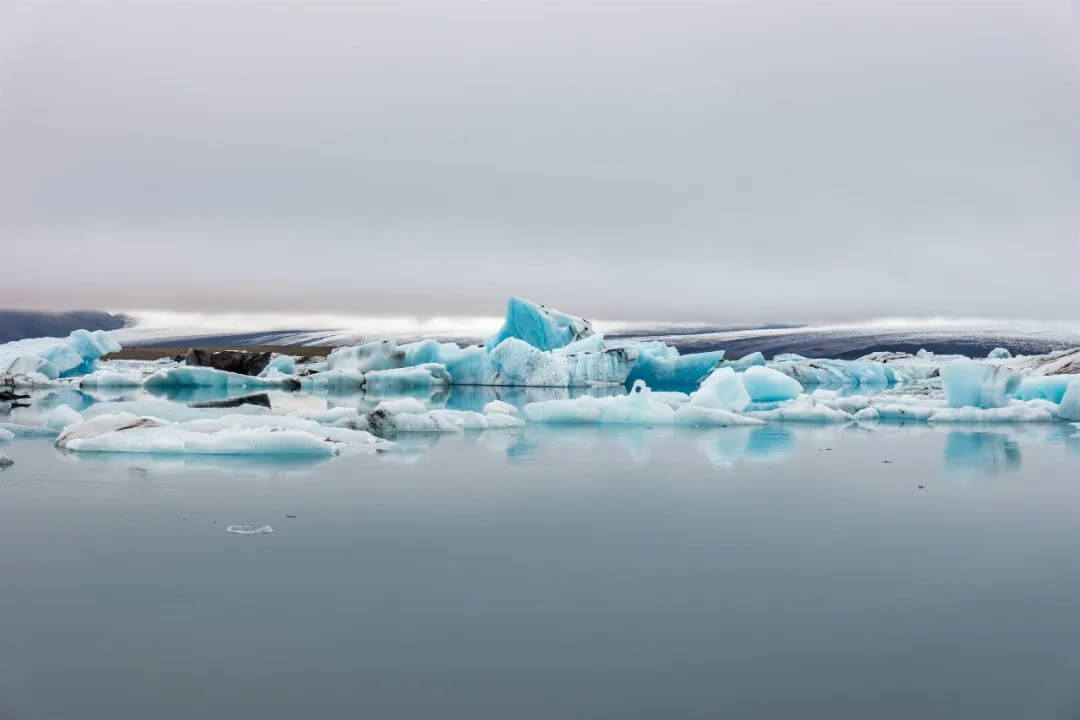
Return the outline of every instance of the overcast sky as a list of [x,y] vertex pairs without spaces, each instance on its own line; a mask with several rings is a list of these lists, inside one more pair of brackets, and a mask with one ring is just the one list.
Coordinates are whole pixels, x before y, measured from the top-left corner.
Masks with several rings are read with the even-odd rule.
[[508,294],[520,294],[576,313],[606,318],[741,321],[845,320],[885,315],[948,315],[1074,319],[1080,317],[1080,5],[1045,3],[831,3],[459,5],[177,2],[7,2],[0,7],[0,307],[497,314]]

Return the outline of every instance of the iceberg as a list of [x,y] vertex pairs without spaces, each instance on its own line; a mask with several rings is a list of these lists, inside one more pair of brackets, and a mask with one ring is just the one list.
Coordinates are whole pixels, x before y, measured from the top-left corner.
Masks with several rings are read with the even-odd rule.
[[742,375],[742,382],[751,399],[755,402],[767,402],[789,400],[798,397],[803,391],[803,386],[796,380],[782,372],[771,367],[754,366],[747,369]]
[[11,458],[4,454],[0,452],[0,469],[3,469],[9,467],[15,463]]
[[854,419],[851,414],[817,403],[809,396],[803,395],[796,399],[781,403],[777,407],[767,410],[748,410],[746,415],[768,422],[791,422],[824,423],[849,422]]
[[1059,404],[1058,411],[1058,416],[1067,420],[1080,420],[1080,377],[1074,376],[1068,385]]
[[523,411],[526,417],[533,422],[559,424],[689,425],[710,425],[714,426],[760,424],[760,422],[722,409],[684,405],[674,409],[665,401],[656,397],[643,381],[637,380],[627,395],[604,397],[585,396],[573,399],[562,399],[542,401],[528,404]]
[[1033,376],[1026,377],[1021,380],[1019,388],[1019,397],[1024,400],[1042,399],[1061,404],[1069,384],[1080,375],[1068,374],[1070,375],[1055,375]]
[[179,422],[171,422],[157,418],[136,416],[128,412],[96,417],[67,427],[56,440],[56,446],[75,452],[99,452],[214,455],[288,455],[321,456],[336,455],[344,448],[378,449],[388,444],[361,430],[327,427],[313,421],[293,416],[270,416],[232,415]]
[[796,380],[803,385],[862,385],[885,386],[909,379],[907,375],[882,362],[862,360],[812,359],[792,354],[784,354],[778,356],[768,363],[768,366]]
[[86,389],[133,388],[142,386],[144,379],[142,374],[132,371],[116,371],[100,370],[82,377],[79,381],[79,387]]
[[383,403],[364,418],[370,431],[378,435],[385,435],[391,433],[456,433],[468,430],[481,430],[519,427],[525,425],[525,421],[512,415],[497,413],[482,414],[472,411],[438,409],[416,412],[411,408],[398,404],[395,400],[395,404]]
[[931,423],[1004,423],[1051,422],[1054,418],[1054,413],[1045,407],[1029,404],[1012,404],[1014,405],[987,408],[970,406],[941,408],[937,410],[928,418]]
[[987,356],[988,359],[1009,359],[1013,357],[1011,352],[1007,349],[1003,347],[996,347],[989,352]]
[[170,389],[195,387],[228,390],[275,388],[288,389],[295,389],[299,387],[299,382],[292,378],[261,378],[200,366],[183,366],[157,372],[145,379],[143,384],[146,389],[152,391],[165,391]]
[[706,407],[738,412],[745,410],[751,404],[751,397],[747,392],[741,377],[730,368],[715,369],[704,381],[698,390],[689,395],[689,403],[693,406]]
[[11,441],[16,437],[14,433],[6,429],[0,427],[0,442],[5,441]]
[[736,371],[740,372],[754,366],[763,366],[767,364],[763,354],[759,351],[755,351],[737,360],[724,360],[721,366],[730,368]]
[[593,335],[594,331],[589,321],[516,297],[511,297],[508,301],[504,323],[500,330],[486,342],[489,347],[495,347],[510,337],[521,340],[535,348],[546,351],[564,347]]
[[626,346],[630,353],[631,366],[625,381],[632,384],[640,379],[650,387],[689,387],[696,386],[723,362],[724,350],[681,355],[677,349],[659,342],[654,341]]
[[84,374],[93,370],[99,358],[103,355],[121,350],[121,346],[104,331],[75,330],[66,338],[36,338],[14,341],[0,345],[0,374],[32,376],[36,374],[50,380]]
[[969,359],[953,360],[942,367],[941,373],[946,399],[950,407],[1000,408],[1008,404],[1008,397],[1016,394],[1020,388],[1021,375],[1003,366],[985,364]]
[[517,408],[509,403],[499,400],[492,400],[484,405],[482,412],[486,415],[488,414],[517,415]]
[[295,360],[292,356],[280,354],[275,354],[267,365],[259,374],[260,377],[266,377],[278,373],[285,375],[292,375],[296,374],[296,364]]

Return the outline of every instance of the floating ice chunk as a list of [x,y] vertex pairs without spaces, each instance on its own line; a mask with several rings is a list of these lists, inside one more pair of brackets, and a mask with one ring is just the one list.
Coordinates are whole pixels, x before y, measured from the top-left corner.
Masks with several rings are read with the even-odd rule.
[[250,525],[230,525],[226,527],[226,532],[241,535],[252,535],[269,534],[274,532],[272,526],[268,525],[257,527]]
[[86,389],[99,388],[127,388],[140,387],[143,383],[143,375],[132,371],[110,371],[100,370],[85,376],[79,380],[79,386]]
[[740,412],[746,409],[751,401],[751,397],[747,392],[741,377],[730,368],[725,367],[714,370],[702,383],[698,390],[690,395],[689,399],[690,405]]
[[814,402],[809,396],[801,396],[796,399],[785,403],[780,406],[770,410],[749,410],[746,414],[764,421],[826,423],[852,421],[853,415]]
[[154,418],[137,416],[130,413],[117,413],[104,415],[67,426],[56,440],[56,446],[62,448],[69,448],[69,443],[96,437],[110,433],[138,428],[163,426],[164,422]]
[[687,404],[676,409],[673,416],[673,422],[680,425],[699,426],[714,426],[718,427],[756,425],[765,425],[763,420],[738,414],[725,409],[698,405]]
[[[929,417],[929,421],[935,423],[960,423],[1013,422],[1017,423],[1032,422],[1050,422],[1055,418],[1049,409],[1032,404],[1014,404],[1002,407],[984,408],[968,406],[962,407],[951,407],[938,409]],[[1031,401],[1035,404],[1040,401]]]
[[224,429],[213,432],[200,432],[165,425],[159,426],[124,428],[107,432],[90,437],[67,440],[63,446],[75,452],[107,452],[130,453],[230,455],[290,455],[323,456],[336,454],[338,449],[323,439],[307,432],[269,427],[261,427],[246,429]]
[[742,382],[751,399],[755,402],[766,402],[792,399],[799,396],[803,391],[803,387],[798,381],[771,367],[754,366],[747,369],[742,375]]
[[402,413],[423,413],[428,409],[418,399],[408,397],[391,400],[385,400],[378,403],[374,411],[384,411],[391,414]]
[[721,367],[728,367],[738,372],[742,372],[751,367],[756,366],[763,366],[767,364],[763,354],[759,351],[755,351],[737,360],[724,360]]
[[805,385],[863,385],[886,386],[909,378],[906,374],[899,373],[892,367],[880,362],[860,360],[813,359],[791,354],[777,355],[768,365]]
[[326,363],[328,370],[346,370],[364,372],[370,370],[383,370],[399,368],[405,366],[405,351],[399,348],[393,340],[386,340],[366,343],[356,346],[336,349],[327,356]]
[[0,441],[11,441],[16,437],[14,433],[4,428],[0,428]]
[[1074,377],[1069,383],[1059,405],[1058,412],[1058,416],[1067,420],[1080,420],[1080,377]]
[[120,350],[121,346],[104,331],[75,330],[66,338],[36,338],[20,340],[0,345],[0,373],[29,375],[40,374],[50,380],[82,374],[91,371],[102,355]]
[[273,376],[276,372],[284,375],[296,375],[296,366],[295,359],[288,355],[278,354],[273,356],[268,364],[259,375],[263,377]]
[[602,424],[669,425],[674,421],[674,410],[668,405],[651,397],[651,392],[644,382],[637,380],[628,395],[601,398],[588,396],[571,399],[560,399],[537,402],[526,405],[523,411],[526,417],[534,422],[549,423],[598,423]]
[[260,378],[201,366],[183,366],[157,372],[146,379],[143,385],[149,390],[155,391],[186,387],[204,387],[230,390],[252,388],[287,388],[299,386],[297,382],[291,378],[279,379]]
[[563,347],[594,334],[591,324],[587,320],[545,307],[517,297],[512,297],[508,300],[504,326],[486,343],[490,347],[496,347],[508,338],[517,338],[540,350],[551,350]]
[[872,399],[868,396],[859,394],[853,395],[842,395],[835,391],[818,388],[809,394],[815,403],[845,412],[854,413],[870,406]]
[[1007,349],[1003,347],[996,347],[987,354],[988,359],[1008,359],[1013,357],[1011,352]]
[[1008,396],[1016,394],[1019,389],[1021,378],[1016,372],[1002,366],[984,364],[973,360],[963,359],[951,361],[941,368],[941,374],[947,403],[952,407],[996,408],[1005,406],[1008,402]]
[[53,430],[60,431],[67,426],[82,422],[83,418],[80,414],[65,404],[61,404],[52,409],[45,418],[45,425]]
[[15,463],[11,458],[4,454],[0,452],[0,469],[9,467]]
[[691,387],[697,385],[723,361],[724,350],[681,355],[676,348],[655,342],[630,344],[625,347],[631,361],[631,366],[625,380],[631,383],[641,380],[651,387]]
[[405,368],[364,372],[364,388],[371,391],[390,390],[404,390],[416,388],[424,388],[449,384],[450,376],[444,365],[433,363],[427,363]]
[[856,420],[864,421],[869,420],[905,421],[926,421],[940,408],[933,405],[922,405],[899,403],[875,403],[874,405],[855,412],[854,416]]
[[499,400],[494,400],[487,403],[483,406],[483,414],[487,415],[492,414],[500,414],[513,416],[517,414],[517,408],[512,404]]
[[571,343],[553,351],[564,354],[604,352],[607,348],[602,334],[595,333],[584,338]]
[[1019,395],[1022,400],[1043,399],[1056,403],[1061,403],[1069,384],[1080,375],[1045,375],[1043,376],[1030,376],[1022,379],[1019,388]]

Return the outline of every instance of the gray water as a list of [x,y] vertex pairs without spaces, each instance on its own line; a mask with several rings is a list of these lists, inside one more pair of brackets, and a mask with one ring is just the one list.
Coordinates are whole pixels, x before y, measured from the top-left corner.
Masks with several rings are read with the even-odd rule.
[[[1016,428],[815,428],[784,426],[706,430],[547,428],[411,439],[412,452],[311,462],[65,455],[45,440],[20,440],[2,447],[17,463],[0,474],[0,718],[368,717],[373,718],[1080,718],[1080,437],[1070,425]],[[227,524],[273,525],[274,534],[241,536],[225,533]]]

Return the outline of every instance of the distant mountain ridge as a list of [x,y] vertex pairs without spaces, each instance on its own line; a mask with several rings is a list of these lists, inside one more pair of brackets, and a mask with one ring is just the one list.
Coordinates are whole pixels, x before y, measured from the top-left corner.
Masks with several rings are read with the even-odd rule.
[[114,314],[101,311],[82,311],[54,312],[11,310],[0,309],[0,343],[27,338],[39,337],[65,336],[75,329],[100,330],[114,330],[124,327],[128,319],[122,314]]

